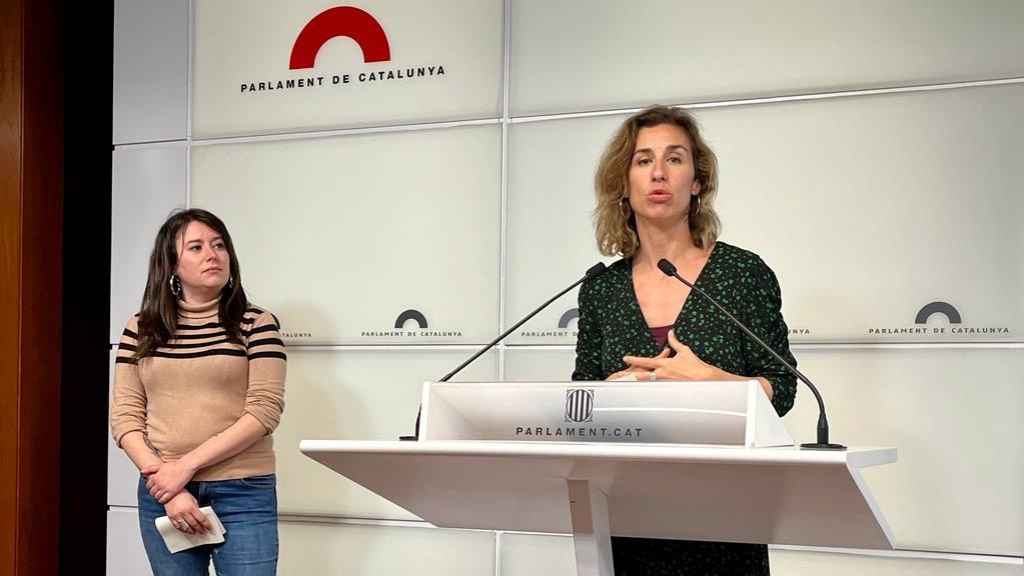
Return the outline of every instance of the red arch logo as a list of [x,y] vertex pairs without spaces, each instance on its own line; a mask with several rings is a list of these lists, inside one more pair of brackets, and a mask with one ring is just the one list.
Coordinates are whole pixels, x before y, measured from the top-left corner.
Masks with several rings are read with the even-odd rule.
[[386,34],[377,20],[367,12],[358,8],[349,6],[340,6],[323,11],[308,22],[295,40],[291,54],[289,68],[294,70],[313,68],[317,54],[323,45],[331,39],[341,36],[350,38],[358,44],[362,51],[365,63],[390,61],[390,47]]

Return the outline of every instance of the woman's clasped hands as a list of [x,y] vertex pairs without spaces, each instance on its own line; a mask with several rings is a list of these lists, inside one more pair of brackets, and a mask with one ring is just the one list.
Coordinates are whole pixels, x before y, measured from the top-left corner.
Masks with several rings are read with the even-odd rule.
[[678,341],[674,333],[671,329],[668,333],[667,347],[655,357],[627,356],[623,358],[628,367],[609,376],[608,380],[619,380],[629,378],[631,374],[637,381],[676,380],[689,381],[710,380],[715,379],[720,371],[715,367],[703,361],[687,346]]
[[140,471],[146,478],[146,486],[151,495],[164,506],[168,517],[173,525],[180,531],[187,533],[204,533],[211,528],[209,521],[199,509],[197,501],[184,487],[194,477],[195,471],[180,460],[147,466]]

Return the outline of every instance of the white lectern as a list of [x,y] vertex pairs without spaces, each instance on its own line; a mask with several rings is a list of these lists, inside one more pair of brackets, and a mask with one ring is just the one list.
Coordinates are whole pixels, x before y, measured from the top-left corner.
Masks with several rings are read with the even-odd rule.
[[442,527],[565,533],[574,535],[578,574],[613,575],[610,536],[619,536],[863,548],[892,549],[892,534],[861,477],[860,468],[896,461],[895,448],[852,448],[846,451],[810,451],[797,449],[756,381],[693,383],[426,383],[419,442],[304,440],[299,447],[303,453],[431,523]]

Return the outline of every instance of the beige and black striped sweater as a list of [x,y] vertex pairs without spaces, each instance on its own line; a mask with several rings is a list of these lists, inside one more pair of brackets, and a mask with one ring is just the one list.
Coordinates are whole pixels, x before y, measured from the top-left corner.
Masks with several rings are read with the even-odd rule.
[[202,304],[179,303],[178,325],[171,341],[141,359],[135,359],[138,331],[136,316],[129,320],[121,338],[115,365],[115,379],[111,409],[112,434],[119,447],[123,435],[133,431],[143,431],[149,444],[164,461],[174,461],[230,426],[245,413],[252,414],[266,429],[268,434],[239,454],[197,472],[193,480],[222,480],[274,473],[275,461],[271,434],[278,424],[283,410],[286,355],[276,319],[270,312],[250,306],[241,321],[242,343],[230,342],[218,316],[218,300]]

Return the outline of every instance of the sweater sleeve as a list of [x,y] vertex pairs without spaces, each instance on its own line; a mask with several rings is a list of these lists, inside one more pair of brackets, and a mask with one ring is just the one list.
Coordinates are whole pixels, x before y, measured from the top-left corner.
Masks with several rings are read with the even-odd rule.
[[284,389],[287,357],[284,344],[280,335],[280,327],[274,315],[264,310],[254,322],[247,340],[247,353],[249,366],[248,383],[244,411],[259,420],[269,435],[277,427],[284,409]]
[[597,314],[597,304],[595,300],[594,287],[592,282],[585,282],[579,291],[578,304],[579,313],[575,368],[571,379],[575,381],[596,381],[604,379],[601,360],[602,344],[601,326]]
[[147,399],[146,392],[139,376],[138,361],[134,356],[138,343],[138,333],[137,318],[133,316],[127,323],[118,346],[114,367],[114,381],[110,415],[111,431],[116,444],[120,447],[122,438],[129,432],[138,431],[146,433]]
[[[748,301],[749,307],[747,317],[748,326],[770,347],[790,364],[795,367],[797,362],[790,349],[788,338],[788,329],[781,312],[781,289],[775,273],[762,261],[758,258],[756,262],[755,286]],[[784,415],[792,408],[795,399],[797,384],[795,376],[766,351],[749,339],[745,339],[748,376],[762,376],[770,382],[773,390],[772,404],[780,416]]]

